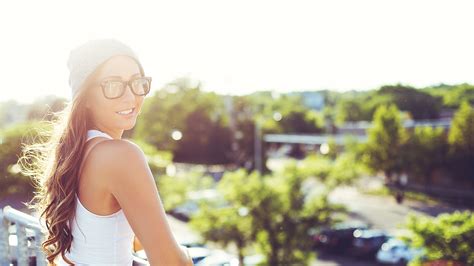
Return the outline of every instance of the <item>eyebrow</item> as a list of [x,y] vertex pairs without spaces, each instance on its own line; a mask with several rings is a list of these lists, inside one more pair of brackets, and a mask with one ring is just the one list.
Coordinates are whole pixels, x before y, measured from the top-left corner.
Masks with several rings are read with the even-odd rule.
[[[114,75],[112,76],[107,76],[102,79],[115,78],[120,78],[120,79],[123,77]],[[136,73],[131,76],[131,77],[138,76],[136,75],[141,76],[141,73]]]

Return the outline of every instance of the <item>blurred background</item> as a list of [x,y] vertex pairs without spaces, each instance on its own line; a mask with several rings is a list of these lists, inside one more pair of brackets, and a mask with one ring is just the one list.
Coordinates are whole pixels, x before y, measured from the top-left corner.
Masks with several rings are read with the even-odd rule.
[[[28,213],[23,203],[32,197],[33,189],[29,179],[21,174],[17,161],[23,144],[31,141],[43,121],[52,119],[52,112],[61,111],[70,99],[66,61],[71,48],[89,39],[112,36],[126,43],[137,52],[148,76],[154,78],[135,128],[123,133],[145,151],[174,233],[179,242],[189,247],[196,265],[375,265],[379,263],[403,265],[474,265],[474,21],[472,1],[96,1],[16,1],[0,3],[0,28],[3,35],[0,52],[1,89],[0,100],[0,207],[11,206]],[[135,254],[146,259],[145,252]]]

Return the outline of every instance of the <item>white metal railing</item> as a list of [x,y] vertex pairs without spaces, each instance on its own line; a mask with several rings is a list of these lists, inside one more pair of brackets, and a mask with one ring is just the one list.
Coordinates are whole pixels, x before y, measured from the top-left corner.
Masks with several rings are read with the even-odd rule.
[[[41,247],[44,236],[41,224],[38,218],[22,212],[10,206],[6,206],[0,210],[0,266],[9,266],[14,260],[18,266],[29,265],[30,257],[30,250],[33,250],[36,260],[36,266],[43,266],[48,265]],[[9,228],[13,223],[15,226],[15,234],[12,236],[16,236],[16,251],[13,253],[13,247],[10,243],[11,237]],[[33,238],[27,236],[27,232],[28,230],[33,232]]]

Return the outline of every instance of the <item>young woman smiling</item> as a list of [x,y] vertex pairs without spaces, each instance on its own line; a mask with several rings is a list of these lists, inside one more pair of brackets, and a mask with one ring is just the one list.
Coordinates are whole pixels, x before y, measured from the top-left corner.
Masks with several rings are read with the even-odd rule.
[[53,130],[48,141],[31,145],[25,149],[25,159],[30,152],[38,151],[33,169],[25,172],[35,178],[38,191],[34,197],[38,202],[32,207],[38,210],[45,222],[48,232],[47,237],[42,246],[47,255],[49,264],[66,265],[133,265],[133,248],[143,247],[150,265],[193,265],[187,249],[176,241],[172,233],[153,177],[143,152],[139,146],[128,140],[122,138],[123,131],[134,127],[145,98],[150,91],[151,77],[147,77],[137,56],[128,46],[115,39],[96,39],[85,43],[70,52],[68,62],[70,72],[69,81],[72,91],[72,99],[63,111],[59,112],[59,119],[53,122]]

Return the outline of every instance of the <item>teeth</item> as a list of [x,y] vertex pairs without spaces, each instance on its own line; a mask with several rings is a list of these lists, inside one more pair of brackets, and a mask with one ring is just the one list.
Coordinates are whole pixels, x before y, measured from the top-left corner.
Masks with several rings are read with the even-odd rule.
[[115,113],[122,114],[130,114],[133,110],[133,108],[131,109],[118,112]]

